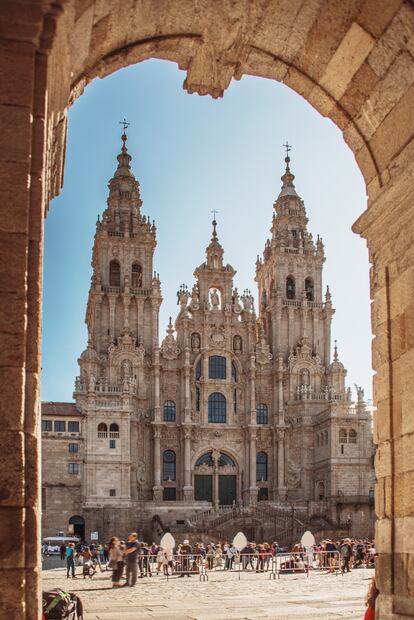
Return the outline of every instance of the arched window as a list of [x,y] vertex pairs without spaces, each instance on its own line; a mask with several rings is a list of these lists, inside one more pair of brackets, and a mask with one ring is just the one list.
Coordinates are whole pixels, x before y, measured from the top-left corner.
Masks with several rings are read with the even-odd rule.
[[316,500],[323,500],[325,497],[325,485],[323,481],[319,481],[316,485]]
[[231,457],[226,454],[222,453],[221,452],[219,458],[218,463],[219,467],[230,466],[235,467],[236,465],[234,461]]
[[208,452],[199,457],[195,465],[196,467],[203,466],[213,467],[214,465],[213,459],[212,456],[212,452]]
[[197,386],[196,388],[196,411],[199,412],[200,410],[200,390]]
[[233,411],[235,415],[237,412],[237,391],[238,390],[234,389],[233,394]]
[[222,356],[209,356],[209,379],[226,379],[226,358]]
[[120,264],[117,260],[113,260],[110,262],[109,271],[109,285],[113,287],[120,287],[121,285],[120,274]]
[[98,432],[98,438],[107,438],[108,431],[107,426],[105,423],[100,423],[97,430]]
[[142,268],[140,264],[136,262],[135,261],[132,265],[131,274],[131,286],[134,288],[142,288]]
[[312,278],[309,277],[305,279],[305,286],[306,298],[309,302],[314,300],[314,284]]
[[202,373],[202,369],[201,358],[197,363],[195,370],[195,379],[198,380],[201,378]]
[[211,394],[208,399],[208,423],[226,423],[226,398],[220,393],[216,392]]
[[175,422],[176,420],[176,406],[174,402],[170,400],[164,401],[163,412],[164,421],[169,422]]
[[237,368],[234,362],[232,362],[232,378],[236,383],[237,381]]
[[350,429],[349,432],[349,443],[353,443],[353,444],[357,443],[357,433],[354,429]]
[[295,281],[293,277],[289,276],[286,280],[286,298],[289,299],[295,299]]
[[242,353],[242,340],[241,336],[237,335],[236,334],[233,338],[233,348],[234,352],[238,353]]
[[170,450],[163,451],[163,481],[176,481],[176,455],[174,451]]
[[111,423],[109,429],[109,437],[112,438],[118,438],[119,436],[119,428],[118,424],[114,423]]
[[256,410],[256,420],[257,424],[268,424],[268,408],[266,404],[260,403],[262,404],[257,405]]
[[267,481],[268,473],[267,474],[268,466],[268,458],[266,452],[261,451],[257,453],[256,458],[256,481]]
[[347,443],[348,439],[347,438],[347,430],[345,429],[340,429],[339,432],[339,442],[340,444],[344,444]]

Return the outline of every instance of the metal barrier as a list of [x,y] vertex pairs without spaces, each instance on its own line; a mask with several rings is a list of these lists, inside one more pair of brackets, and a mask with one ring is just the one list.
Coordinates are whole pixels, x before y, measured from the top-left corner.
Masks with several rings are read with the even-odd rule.
[[323,571],[337,575],[341,570],[341,557],[339,551],[293,551],[274,554],[257,552],[246,554],[236,553],[228,556],[225,552],[221,555],[191,553],[187,554],[171,554],[167,552],[161,555],[138,555],[138,577],[150,577],[161,574],[167,578],[198,575],[200,581],[208,581],[210,573],[221,571],[237,574],[240,581],[242,574],[257,573],[268,574],[269,579],[279,579],[284,574],[305,574],[308,578],[310,572]]

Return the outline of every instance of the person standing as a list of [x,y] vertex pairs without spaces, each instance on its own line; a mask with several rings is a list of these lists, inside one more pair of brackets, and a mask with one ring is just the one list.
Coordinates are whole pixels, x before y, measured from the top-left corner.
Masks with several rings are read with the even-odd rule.
[[120,540],[116,537],[112,537],[110,541],[109,548],[109,555],[110,567],[112,570],[112,587],[119,587],[121,586],[120,582],[122,577],[124,564],[123,557],[124,554],[122,549]]
[[350,572],[350,567],[349,565],[352,553],[352,549],[349,538],[345,538],[342,542],[339,549],[341,557],[342,562],[341,563],[341,567],[342,573]]
[[138,558],[140,546],[138,542],[136,533],[131,533],[128,537],[126,545],[125,553],[126,575],[126,583],[123,585],[132,587],[136,584],[137,578],[138,562]]
[[72,578],[76,578],[75,571],[75,565],[74,561],[75,551],[74,545],[73,543],[69,543],[69,544],[66,548],[65,552],[66,556],[67,572],[67,578],[69,578],[71,571],[71,574]]
[[61,546],[60,547],[60,559],[63,560],[65,559],[66,555],[66,547],[65,543],[62,542]]

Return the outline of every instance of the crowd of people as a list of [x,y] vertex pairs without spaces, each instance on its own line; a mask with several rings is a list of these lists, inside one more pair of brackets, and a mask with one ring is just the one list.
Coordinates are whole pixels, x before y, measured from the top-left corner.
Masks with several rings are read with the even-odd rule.
[[185,540],[174,549],[164,549],[154,542],[150,545],[143,541],[138,541],[137,533],[131,533],[125,541],[113,536],[109,543],[77,543],[62,544],[60,548],[60,558],[66,561],[67,577],[76,578],[76,566],[81,565],[83,578],[92,577],[97,570],[112,570],[112,582],[114,587],[119,587],[125,571],[125,585],[134,586],[138,578],[150,577],[157,575],[187,577],[203,571],[220,570],[239,570],[261,572],[273,571],[284,572],[303,572],[316,569],[335,572],[340,570],[344,573],[360,567],[375,567],[375,547],[373,541],[347,538],[335,541],[330,539],[325,540],[306,549],[300,543],[287,548],[276,543],[260,543],[250,542],[242,549],[237,549],[228,541],[204,544],[200,542],[190,545],[189,540]]

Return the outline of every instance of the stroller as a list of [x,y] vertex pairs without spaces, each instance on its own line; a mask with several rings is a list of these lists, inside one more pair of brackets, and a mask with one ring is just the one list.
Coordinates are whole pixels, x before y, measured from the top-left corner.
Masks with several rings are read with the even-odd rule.
[[75,593],[68,593],[58,588],[56,588],[42,593],[42,605],[43,611],[42,620],[83,620],[83,608],[81,600]]

